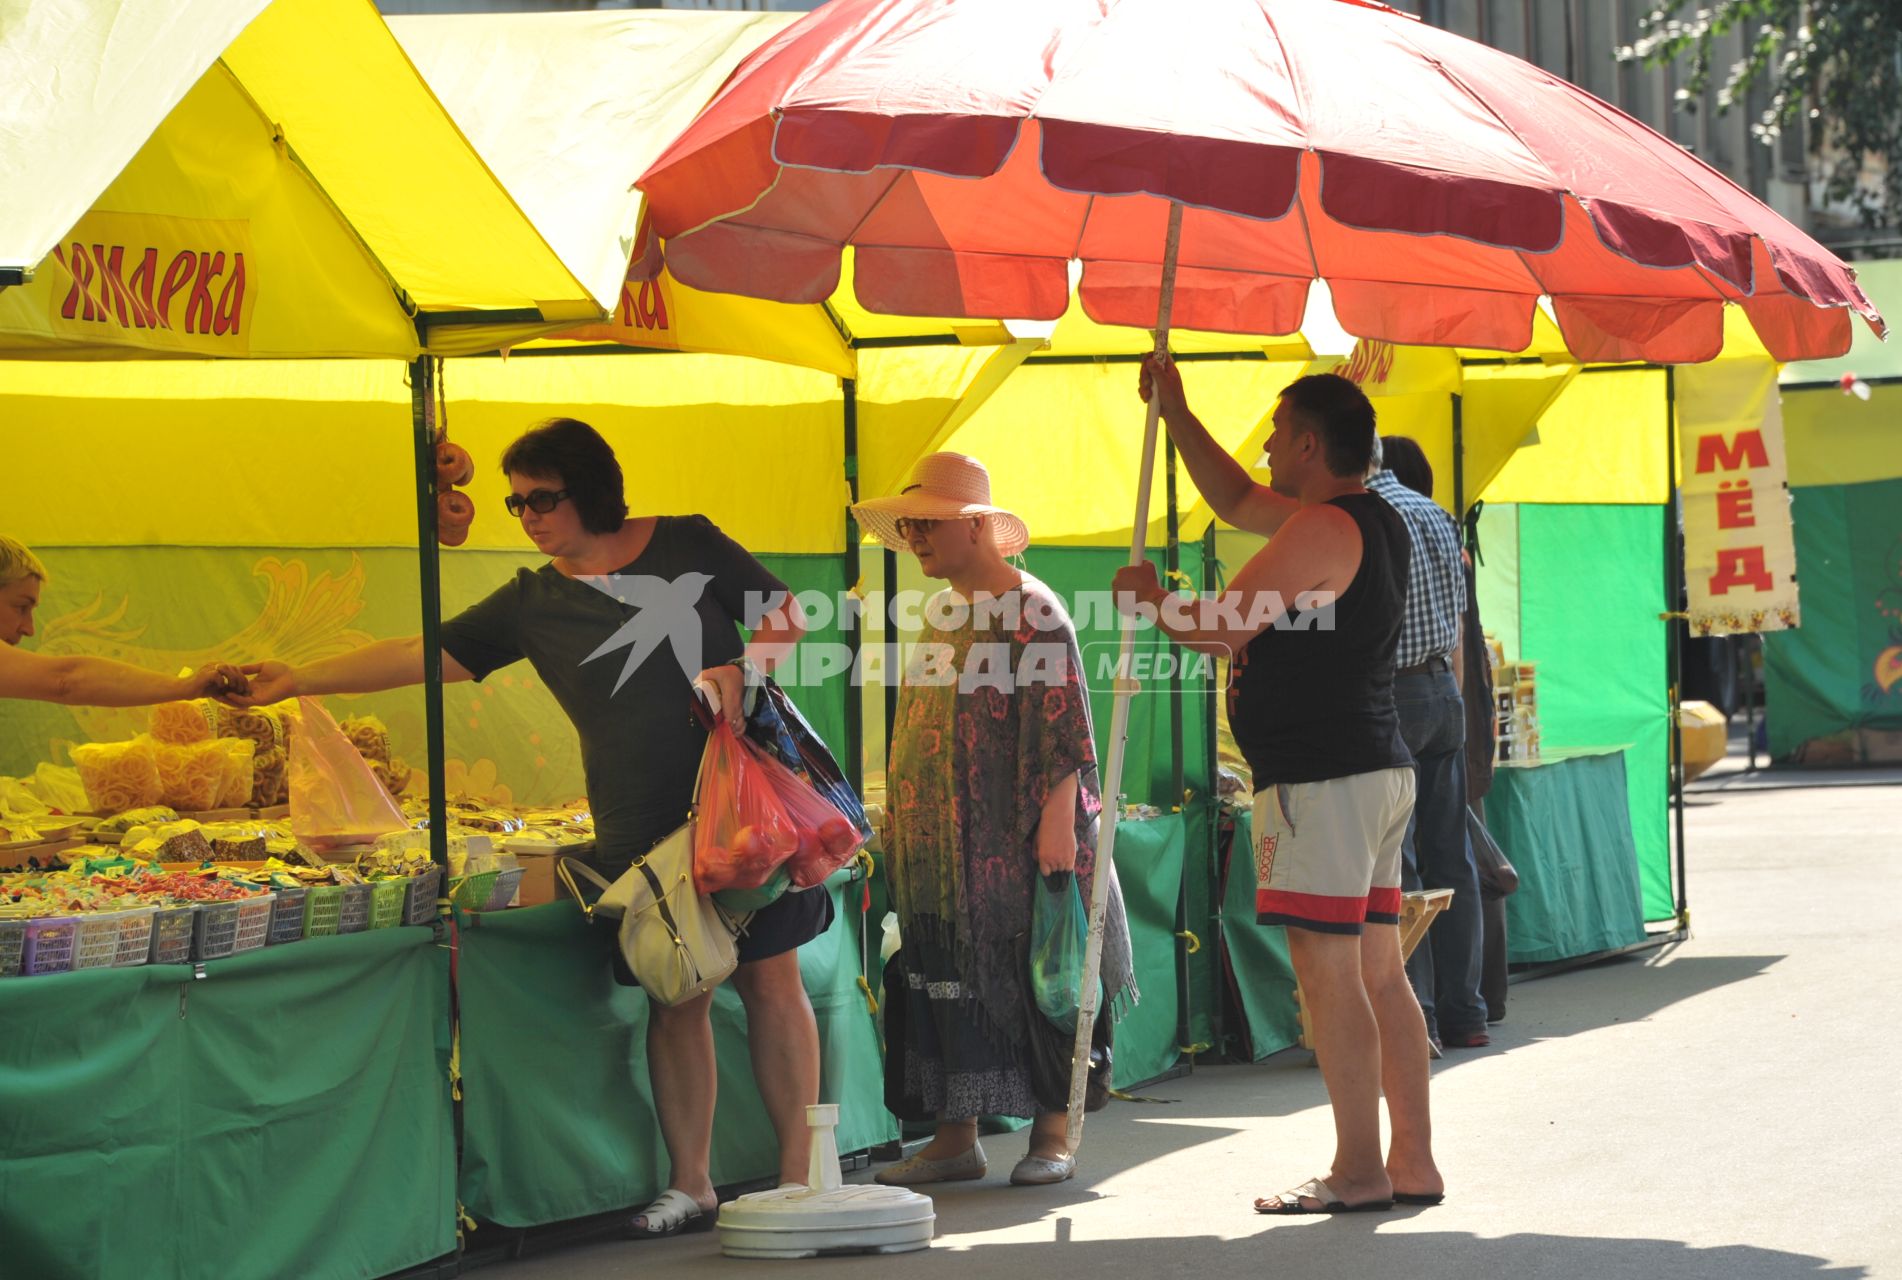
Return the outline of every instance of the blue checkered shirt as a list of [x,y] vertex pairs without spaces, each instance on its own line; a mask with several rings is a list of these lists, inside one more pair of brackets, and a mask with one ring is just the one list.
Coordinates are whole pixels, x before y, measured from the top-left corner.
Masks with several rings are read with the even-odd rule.
[[1450,657],[1457,637],[1457,625],[1465,607],[1465,585],[1458,529],[1451,515],[1431,499],[1403,485],[1390,471],[1382,471],[1367,482],[1367,488],[1387,501],[1396,510],[1407,527],[1412,548],[1411,565],[1402,629],[1395,656],[1396,668],[1412,667],[1438,655]]

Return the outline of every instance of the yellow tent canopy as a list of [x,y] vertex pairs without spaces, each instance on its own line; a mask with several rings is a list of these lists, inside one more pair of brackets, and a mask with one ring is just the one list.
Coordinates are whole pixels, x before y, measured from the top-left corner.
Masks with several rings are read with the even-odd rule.
[[[1151,346],[1141,331],[1072,325],[1081,312],[1075,308],[1059,322],[1049,350],[1031,354],[985,403],[975,404],[935,435],[907,440],[914,452],[902,462],[868,452],[862,473],[867,494],[895,492],[916,457],[937,448],[979,456],[1003,478],[999,500],[1025,518],[1039,544],[1117,545],[1130,535],[1124,490],[1140,469],[1140,407],[1134,358]],[[1435,495],[1450,511],[1455,506],[1455,446],[1460,446],[1459,488],[1469,503],[1501,468],[1577,373],[1577,363],[1531,359],[1496,365],[1463,363],[1457,351],[1360,343],[1344,355],[1316,355],[1301,338],[1258,339],[1252,348],[1230,335],[1171,335],[1194,410],[1219,443],[1246,468],[1260,464],[1271,411],[1280,391],[1299,376],[1336,371],[1357,378],[1374,401],[1382,432],[1409,436],[1422,444],[1440,479]],[[1178,480],[1179,526],[1197,530],[1214,515],[1184,473]],[[1148,545],[1159,545],[1166,535],[1165,481],[1160,466],[1152,483]],[[1090,359],[1079,358],[1078,346],[1095,346]],[[1061,432],[1061,451],[1052,450],[1052,436]]]
[[692,290],[663,273],[656,280],[627,282],[629,260],[639,242],[642,199],[632,182],[673,136],[688,123],[745,55],[800,15],[784,14],[603,12],[397,17],[389,26],[448,111],[570,270],[608,310],[608,319],[561,335],[565,340],[618,342],[630,346],[753,356],[853,376],[852,355],[837,326],[821,306],[792,306]]
[[[1535,435],[1525,440],[1498,471],[1474,489],[1489,503],[1573,503],[1662,504],[1669,500],[1670,483],[1666,469],[1667,375],[1661,366],[1633,365],[1590,366],[1585,375],[1570,383],[1537,420]],[[1740,308],[1726,307],[1723,353],[1705,365],[1683,367],[1676,375],[1680,414],[1722,418],[1747,411],[1774,380],[1775,364]],[[1544,340],[1562,347],[1554,333]],[[1739,380],[1738,369],[1754,369]]]
[[133,157],[158,124],[269,0],[180,0],[159,6],[134,0],[7,0],[0,4],[0,134],[7,142],[0,150],[0,286],[22,283]]
[[[34,282],[0,291],[0,353],[76,358],[170,355],[257,357],[393,357],[475,350],[602,316],[603,310],[541,237],[443,111],[367,0],[274,0],[188,89],[131,158],[36,267]],[[60,94],[84,93],[98,80],[98,66],[85,65]]]

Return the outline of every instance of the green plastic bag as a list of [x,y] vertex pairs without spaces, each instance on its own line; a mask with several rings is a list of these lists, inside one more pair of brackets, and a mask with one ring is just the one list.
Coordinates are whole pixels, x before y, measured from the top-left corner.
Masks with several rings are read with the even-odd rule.
[[1067,871],[1040,877],[1034,903],[1031,933],[1030,965],[1033,994],[1039,1010],[1055,1026],[1072,1035],[1075,1031],[1079,1011],[1088,921],[1074,875]]
[[763,884],[748,888],[729,888],[714,892],[711,896],[718,905],[732,915],[748,915],[774,903],[787,892],[791,885],[791,875],[789,867],[783,864],[775,869]]

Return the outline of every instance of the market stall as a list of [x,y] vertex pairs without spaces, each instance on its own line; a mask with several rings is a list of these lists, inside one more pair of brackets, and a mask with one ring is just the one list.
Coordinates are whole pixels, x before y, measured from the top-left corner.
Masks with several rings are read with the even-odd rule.
[[[633,480],[637,505],[708,508],[788,582],[833,596],[873,577],[839,508],[856,484],[877,492],[932,448],[967,448],[1005,475],[1036,461],[1027,449],[1052,420],[1118,421],[1088,406],[1128,401],[1129,369],[1062,361],[1105,354],[1089,345],[1048,349],[1050,369],[1019,368],[1037,340],[994,325],[902,326],[837,307],[835,337],[809,327],[779,368],[719,355],[613,359],[566,354],[462,362],[438,399],[433,364],[382,365],[88,371],[65,385],[43,370],[0,369],[0,389],[53,436],[95,442],[99,487],[150,493],[177,463],[157,422],[189,427],[213,454],[253,455],[260,421],[273,425],[272,480],[209,501],[145,504],[134,546],[49,492],[15,528],[63,566],[49,597],[47,641],[159,666],[200,652],[241,657],[324,653],[376,635],[412,633],[418,593],[427,635],[438,599],[453,609],[528,560],[500,520],[479,521],[467,548],[437,560],[427,449],[440,426],[485,459],[533,417],[571,411],[600,424],[624,452],[656,459]],[[379,1232],[373,1260],[313,1250],[307,1275],[372,1273],[443,1251],[456,1197],[496,1223],[524,1225],[637,1203],[658,1176],[653,1152],[543,1119],[628,1082],[626,1132],[652,1133],[638,1090],[640,1000],[605,988],[593,936],[563,906],[463,917],[455,927],[465,1139],[460,1170],[441,1163],[406,1188],[428,1233]],[[1220,979],[1207,939],[1219,933],[1263,967],[1250,1024],[1258,1048],[1274,1041],[1279,1017],[1276,940],[1215,909],[1209,701],[1160,682],[1132,719],[1130,796],[1156,810],[1122,832],[1118,849],[1150,1000],[1130,1021],[1118,1058],[1118,1082],[1148,1079],[1209,1038],[1198,997]],[[298,330],[238,309],[213,354],[410,356],[525,343],[601,310],[589,293],[622,266],[596,242],[590,264],[528,254],[540,276],[517,283],[504,270],[522,245],[470,218],[450,246],[431,239],[425,211],[442,207],[443,169],[424,166],[386,194],[408,213],[361,253],[338,227],[340,268],[320,282],[338,296],[360,275],[377,301],[309,311],[336,324]],[[537,803],[573,797],[573,744],[542,732],[553,719],[545,691],[506,673],[434,704],[391,698],[364,701],[431,771],[436,831],[452,789],[496,802]],[[872,922],[851,910],[801,958],[829,1052],[826,1097],[849,1100],[842,1146],[889,1137],[889,1118],[854,1109],[872,1095],[876,1041],[858,970]],[[1125,488],[1133,445],[1103,426],[1097,467],[1060,498],[1078,519],[1042,521],[1052,544],[1031,551],[1031,569],[1067,593],[1098,587],[1121,557],[1106,547],[1124,532],[1099,514],[1099,487]],[[205,982],[168,981],[163,967],[10,984],[0,998],[108,981],[198,994],[233,974],[329,970],[329,956],[411,949],[451,964],[422,929],[398,927],[209,963]],[[226,82],[247,64],[231,56],[200,99],[188,97],[167,154],[206,144],[198,130],[231,113],[250,122],[249,153],[264,168],[348,154],[338,131],[292,124],[259,147],[258,126],[312,84],[248,91],[271,115],[245,117]],[[1237,451],[1277,389],[1313,354],[1302,344],[1254,345],[1218,338],[1199,350],[1231,404]],[[172,351],[177,337],[130,325],[93,344],[49,321],[58,299],[12,289],[0,294],[0,326],[20,350],[99,355],[117,341]],[[447,982],[438,980],[391,1033],[439,1070],[428,1112],[446,1116]],[[753,1102],[736,1080],[724,1080],[716,1177],[747,1178],[763,1169]],[[0,744],[9,768],[75,741],[109,740],[124,724],[48,711]],[[438,305],[468,282],[406,276],[403,265],[439,253],[489,267],[469,310]],[[850,741],[858,720],[837,671],[814,682],[808,711],[824,733]],[[1170,566],[1200,584],[1215,581],[1212,552],[1173,536],[1185,501],[1158,504]],[[188,1268],[246,1274],[252,1241],[208,1240]],[[301,33],[282,29],[252,50],[261,65],[296,65]],[[622,328],[654,329],[656,297],[623,289]],[[579,1035],[557,1056],[514,1033],[523,1020]],[[43,1076],[70,1061],[71,1046],[34,1039],[28,1066]],[[716,438],[750,462],[741,474],[705,467],[699,446]],[[987,419],[985,408],[1015,368],[1030,399]],[[378,193],[340,169],[325,189],[344,207]],[[725,1063],[738,1064],[736,1010],[723,1002],[718,1024]],[[496,506],[493,471],[479,467],[470,495],[483,512]],[[424,551],[420,594],[405,562],[416,532],[420,512]],[[374,140],[392,167],[397,137],[409,156],[413,134]],[[555,1172],[570,1162],[596,1176],[585,1188]],[[819,638],[851,637],[850,622],[834,618]],[[378,112],[367,104],[348,119],[364,129]],[[59,453],[26,459],[56,474]],[[696,346],[683,332],[649,345]],[[330,446],[306,449],[301,425]],[[508,203],[484,193],[476,212]],[[115,199],[144,190],[129,177]]]
[[[1803,611],[1803,627],[1765,636],[1763,694],[1768,753],[1773,760],[1823,768],[1902,761],[1902,515],[1902,351],[1859,335],[1851,352],[1838,360],[1791,363],[1782,370],[1781,387]],[[1859,264],[1859,278],[1878,304],[1902,304],[1902,262],[1872,261]]]
[[1538,964],[1615,951],[1646,941],[1646,930],[1626,797],[1627,753],[1621,750],[1548,751],[1540,760],[1502,762],[1486,800],[1488,828],[1510,858],[1518,877],[1518,889],[1506,899],[1508,959],[1513,964]]
[[379,1277],[455,1249],[455,1154],[448,1089],[448,989],[430,929],[396,928],[265,949],[201,965],[162,964],[0,981],[0,1012],[11,1031],[0,1050],[7,1153],[0,1191],[8,1274],[112,1280],[184,1280],[211,1275]]

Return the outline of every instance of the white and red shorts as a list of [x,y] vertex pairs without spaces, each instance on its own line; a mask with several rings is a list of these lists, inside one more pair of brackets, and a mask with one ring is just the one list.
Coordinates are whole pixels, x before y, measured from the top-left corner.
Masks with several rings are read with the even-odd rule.
[[1358,936],[1364,923],[1398,924],[1401,902],[1402,845],[1414,802],[1414,770],[1404,766],[1322,781],[1267,785],[1254,793],[1253,830],[1257,885],[1256,908],[1260,922]]

